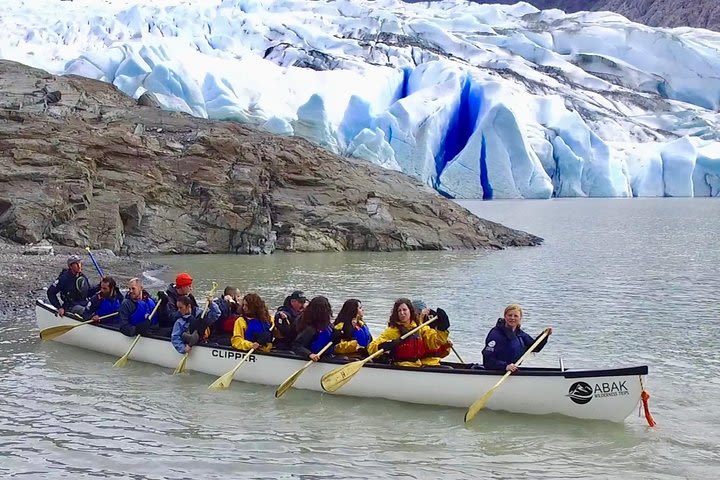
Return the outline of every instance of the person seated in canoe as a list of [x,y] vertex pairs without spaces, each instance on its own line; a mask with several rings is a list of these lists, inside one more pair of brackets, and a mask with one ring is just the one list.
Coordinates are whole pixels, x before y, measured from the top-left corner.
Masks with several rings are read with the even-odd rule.
[[[119,311],[121,303],[124,299],[122,294],[117,286],[115,279],[110,276],[104,276],[99,283],[99,289],[90,297],[90,301],[83,314],[84,320],[91,320],[95,323],[99,322],[99,317],[105,316]],[[116,324],[120,321],[117,315],[107,319],[103,322],[106,324]]]
[[138,334],[148,334],[151,326],[157,325],[157,317],[149,318],[156,305],[155,301],[143,287],[141,280],[138,278],[132,278],[128,284],[128,292],[120,306],[118,314],[119,318],[118,326],[121,333],[128,336],[134,336]]
[[334,322],[334,328],[342,333],[341,340],[335,347],[335,353],[352,357],[363,357],[367,356],[367,347],[373,339],[368,327],[363,320],[364,313],[362,303],[357,299],[348,299],[344,303]]
[[[62,270],[58,277],[50,286],[47,290],[47,296],[49,301],[57,310],[57,316],[63,316],[66,311],[79,315],[83,315],[88,302],[89,284],[88,278],[82,272],[82,259],[77,255],[70,255],[67,260],[67,268]],[[60,300],[57,298],[60,294]]]
[[184,295],[188,296],[193,304],[193,310],[200,307],[192,293],[192,285],[193,279],[187,272],[182,272],[176,276],[175,282],[168,287],[164,292],[158,292],[158,299],[163,303],[157,312],[159,328],[173,328],[177,315],[176,301],[179,296]]
[[218,305],[220,313],[218,320],[212,323],[209,328],[210,328],[208,343],[212,343],[226,346],[230,346],[235,322],[240,315],[241,317],[240,307],[241,299],[239,289],[232,286],[226,286],[222,295],[213,301]]
[[406,298],[401,298],[395,301],[387,327],[380,335],[369,344],[368,351],[371,355],[381,349],[387,353],[388,357],[393,364],[400,366],[419,367],[423,366],[422,359],[427,357],[428,353],[437,350],[448,342],[449,319],[445,314],[442,318],[439,314],[437,319],[428,325],[424,326],[417,332],[402,341],[400,337],[417,326],[416,319],[416,314],[410,300]]
[[[192,301],[187,295],[181,295],[176,299],[177,317],[171,335],[171,343],[180,354],[188,353],[203,337],[207,326],[203,313],[199,308],[193,308]],[[219,316],[220,312],[218,306],[214,303],[212,298],[208,298],[208,312],[205,317],[209,317],[212,311],[214,317]]]
[[261,297],[254,293],[249,293],[244,296],[242,300],[240,310],[243,314],[235,320],[231,343],[232,347],[238,350],[247,351],[254,349],[265,352],[271,351],[272,345],[272,324],[269,312],[265,303]]
[[[321,357],[318,353],[330,342],[336,344],[341,340],[342,332],[333,328],[332,321],[332,308],[327,298],[323,296],[317,296],[312,299],[305,308],[297,324],[297,334],[292,346],[292,351],[299,356],[303,358],[307,358],[314,361],[318,361]],[[324,357],[332,355],[332,347],[326,349],[322,356]]]
[[275,350],[292,350],[292,346],[296,335],[298,321],[300,316],[305,308],[307,302],[307,298],[302,291],[296,290],[286,297],[282,306],[278,308],[274,318],[275,322],[274,335],[275,338],[274,345]]
[[[499,318],[496,324],[487,335],[482,353],[483,359],[483,365],[486,370],[517,371],[518,367],[514,364],[528,349],[534,343],[535,339],[523,331],[521,327],[523,312],[521,306],[517,304],[512,304],[505,307],[503,318]],[[535,348],[534,352],[540,352],[548,341],[547,337]],[[548,336],[552,333],[552,328],[548,328]]]
[[[428,308],[425,302],[421,300],[412,300],[412,304],[417,316],[417,324],[425,323],[432,317],[438,317],[439,322],[441,317],[447,318],[447,314],[443,309],[439,308],[435,310]],[[436,367],[441,366],[441,359],[448,356],[451,351],[453,343],[449,340],[437,349],[427,351],[427,356],[422,358],[421,362],[423,366],[432,366]],[[451,367],[443,366],[447,368]]]

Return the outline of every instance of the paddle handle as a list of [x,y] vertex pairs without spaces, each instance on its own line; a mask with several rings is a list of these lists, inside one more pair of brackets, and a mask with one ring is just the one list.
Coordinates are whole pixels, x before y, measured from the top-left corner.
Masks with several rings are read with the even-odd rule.
[[526,359],[529,354],[533,352],[538,345],[549,335],[549,328],[545,328],[542,333],[535,341],[515,363],[516,366],[518,366]]
[[93,255],[89,246],[85,248],[89,256],[97,271],[101,278],[104,278],[104,274],[102,270]]
[[255,350],[255,348],[252,348],[246,353],[240,361],[234,368],[230,377],[233,378],[235,373],[240,367],[249,357]]
[[437,316],[431,316],[428,321],[417,326],[400,337],[400,340],[403,340],[407,338],[419,330],[423,327],[437,320]]
[[[215,293],[218,287],[219,286],[217,282],[213,281],[211,289],[208,295],[212,297]],[[200,318],[203,319],[205,318],[209,310],[209,305],[206,305],[203,310]]]

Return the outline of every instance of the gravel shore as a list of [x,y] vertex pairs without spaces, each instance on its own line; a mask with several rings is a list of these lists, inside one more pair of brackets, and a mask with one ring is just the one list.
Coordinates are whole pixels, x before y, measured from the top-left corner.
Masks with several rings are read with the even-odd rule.
[[[30,247],[13,243],[0,237],[0,317],[16,316],[21,317],[32,316],[35,299],[46,299],[46,289],[57,277],[66,264],[67,257],[71,254],[76,254],[83,258],[83,272],[88,276],[91,285],[98,284],[99,276],[86,251],[80,248],[52,245],[54,255],[34,255],[26,254]],[[161,270],[163,266],[142,259],[116,256],[111,252],[103,250],[93,251],[94,257],[106,275],[112,275],[123,289],[130,278],[142,276],[142,272]]]

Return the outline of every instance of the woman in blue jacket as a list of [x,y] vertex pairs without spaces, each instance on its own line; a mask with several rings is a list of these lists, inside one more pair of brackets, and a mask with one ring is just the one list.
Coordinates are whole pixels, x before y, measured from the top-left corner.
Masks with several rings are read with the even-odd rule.
[[[520,305],[512,304],[505,308],[503,318],[498,319],[496,326],[491,329],[487,336],[482,354],[484,368],[488,370],[499,370],[515,372],[518,368],[515,363],[529,348],[536,341],[520,328],[523,314]],[[545,345],[549,336],[552,332],[552,328],[548,328],[548,336],[535,348],[534,352],[540,352]]]

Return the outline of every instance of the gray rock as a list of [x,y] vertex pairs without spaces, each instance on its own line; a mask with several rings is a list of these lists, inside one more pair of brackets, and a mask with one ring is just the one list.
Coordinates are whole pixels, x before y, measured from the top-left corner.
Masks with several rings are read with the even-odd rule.
[[143,106],[160,109],[162,106],[157,98],[153,93],[148,91],[144,93],[138,98],[137,103],[139,106]]
[[[368,163],[340,158],[301,139],[278,136],[235,123],[210,121],[182,114],[140,107],[110,84],[74,76],[57,76],[13,62],[0,61],[0,202],[0,235],[21,243],[35,243],[45,238],[67,246],[108,250],[125,254],[152,253],[270,253],[274,250],[307,251],[492,248],[538,244],[542,239],[478,218],[402,173],[386,170]],[[43,106],[30,104],[20,108],[6,91],[34,93],[40,85],[61,93],[61,101]]]

